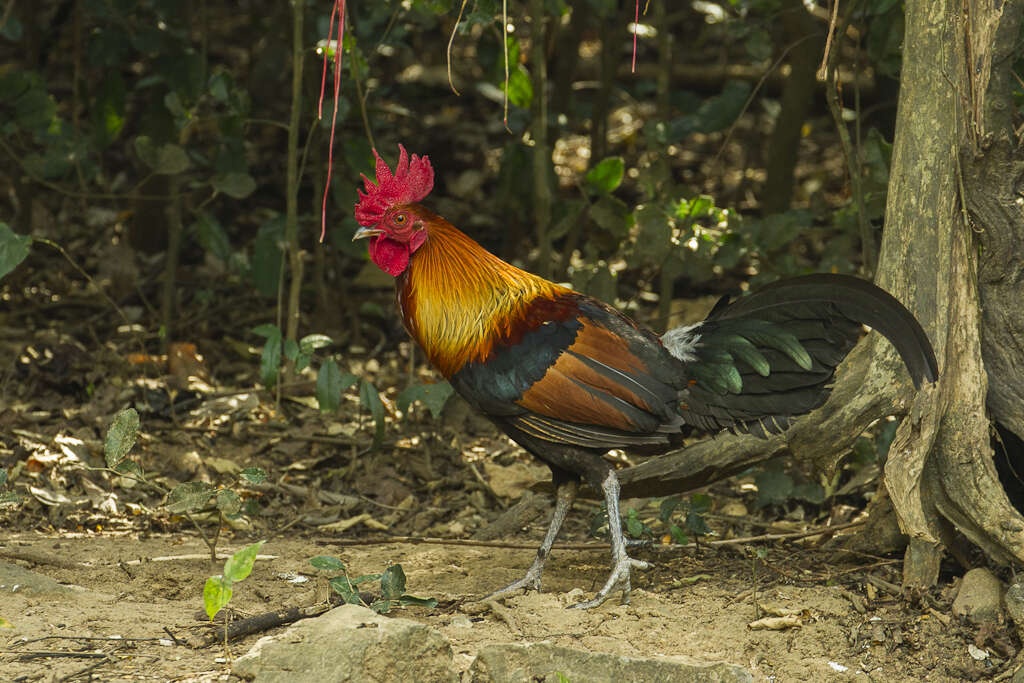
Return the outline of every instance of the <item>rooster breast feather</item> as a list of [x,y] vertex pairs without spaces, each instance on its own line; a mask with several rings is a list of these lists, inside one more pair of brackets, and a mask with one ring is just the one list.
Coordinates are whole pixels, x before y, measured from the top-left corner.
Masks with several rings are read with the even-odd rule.
[[467,363],[449,378],[454,388],[476,409],[539,440],[591,449],[667,444],[669,434],[678,432],[682,423],[677,407],[683,365],[669,354],[654,335],[643,330],[610,307],[582,295],[574,294],[553,300],[545,298],[527,304],[507,326],[507,332],[493,340],[490,353],[483,361]]

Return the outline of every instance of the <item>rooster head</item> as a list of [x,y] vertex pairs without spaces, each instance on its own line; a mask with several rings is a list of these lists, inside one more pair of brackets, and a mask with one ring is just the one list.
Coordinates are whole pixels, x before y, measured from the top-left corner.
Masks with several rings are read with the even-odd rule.
[[352,239],[370,238],[369,249],[371,260],[383,270],[393,276],[401,274],[408,266],[411,256],[426,240],[425,224],[419,217],[415,203],[426,197],[432,189],[434,172],[427,156],[408,155],[403,145],[399,145],[400,155],[394,174],[376,151],[376,184],[364,175],[365,192],[358,190],[359,200],[355,206],[355,218],[361,226]]

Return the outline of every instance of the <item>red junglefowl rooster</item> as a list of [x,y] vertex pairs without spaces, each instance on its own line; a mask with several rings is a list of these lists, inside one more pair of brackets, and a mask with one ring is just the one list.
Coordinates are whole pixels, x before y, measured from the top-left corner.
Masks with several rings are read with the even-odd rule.
[[835,369],[868,326],[884,334],[899,352],[915,385],[937,378],[937,366],[930,342],[915,318],[892,296],[866,281],[840,275],[811,275],[776,283],[730,304],[726,296],[701,323],[671,330],[660,338],[604,303],[524,271],[492,255],[440,216],[419,204],[433,188],[433,170],[427,157],[410,157],[402,146],[394,174],[376,152],[376,184],[366,178],[354,212],[360,227],[353,239],[369,238],[370,259],[396,279],[398,307],[406,329],[456,391],[518,444],[550,466],[557,493],[553,518],[528,574],[492,595],[540,588],[542,569],[582,479],[605,495],[612,549],[612,571],[595,598],[573,606],[584,609],[601,604],[617,589],[628,602],[631,567],[646,568],[648,563],[628,557],[621,528],[618,478],[604,455],[610,449],[638,449],[650,455],[677,445],[684,424],[715,432],[725,428],[762,435],[783,431],[793,418],[824,403]]

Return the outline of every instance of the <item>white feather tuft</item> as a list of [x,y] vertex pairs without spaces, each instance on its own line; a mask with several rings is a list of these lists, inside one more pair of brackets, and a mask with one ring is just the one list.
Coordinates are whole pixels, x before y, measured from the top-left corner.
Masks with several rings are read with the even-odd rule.
[[681,326],[668,331],[660,339],[671,355],[684,362],[692,362],[697,360],[695,353],[696,348],[701,338],[700,334],[695,332],[703,323],[696,323],[691,325]]

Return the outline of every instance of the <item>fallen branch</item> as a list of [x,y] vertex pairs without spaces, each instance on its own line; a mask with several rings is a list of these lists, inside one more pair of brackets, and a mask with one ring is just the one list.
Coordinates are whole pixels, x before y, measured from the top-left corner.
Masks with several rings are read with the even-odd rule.
[[293,607],[264,613],[219,626],[199,638],[190,637],[187,642],[190,647],[199,648],[232,641],[242,637],[298,621],[302,619],[320,616],[330,610],[334,606],[327,603],[304,607]]

